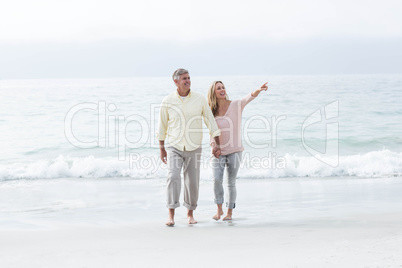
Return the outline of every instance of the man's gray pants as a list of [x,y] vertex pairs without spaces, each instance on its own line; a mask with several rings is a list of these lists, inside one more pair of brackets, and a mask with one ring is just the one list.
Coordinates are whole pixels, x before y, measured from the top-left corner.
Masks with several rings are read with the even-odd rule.
[[167,148],[167,164],[168,168],[167,189],[167,206],[170,210],[180,206],[179,200],[181,191],[181,171],[183,168],[184,182],[184,201],[183,205],[189,210],[195,210],[197,206],[199,191],[200,163],[202,147],[192,151],[181,151],[171,146]]

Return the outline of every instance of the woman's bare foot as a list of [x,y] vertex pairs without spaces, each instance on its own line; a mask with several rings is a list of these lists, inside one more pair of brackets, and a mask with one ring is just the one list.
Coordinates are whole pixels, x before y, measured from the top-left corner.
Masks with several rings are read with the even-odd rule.
[[233,220],[232,219],[232,212],[233,210],[232,209],[228,209],[227,214],[223,219],[223,221]]
[[169,213],[168,220],[166,223],[167,226],[174,226],[175,222],[174,221],[175,209],[169,209]]
[[194,219],[193,214],[193,210],[188,210],[187,216],[188,220],[188,223],[191,224],[195,224],[198,222]]
[[217,221],[221,218],[220,217],[225,213],[221,210],[220,211],[218,210],[217,214],[215,214],[212,218]]
[[217,220],[221,219],[220,218],[224,213],[222,209],[222,204],[217,204],[217,214],[215,214],[212,218],[217,221]]
[[221,220],[225,221],[232,220],[232,215],[230,214],[228,214]]

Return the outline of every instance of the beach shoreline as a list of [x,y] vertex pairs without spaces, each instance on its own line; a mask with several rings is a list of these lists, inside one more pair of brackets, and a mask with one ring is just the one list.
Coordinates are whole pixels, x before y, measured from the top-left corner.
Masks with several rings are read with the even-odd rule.
[[[255,180],[238,179],[238,205],[234,212],[234,220],[229,222],[215,221],[211,218],[215,211],[212,196],[212,181],[200,182],[200,193],[199,206],[195,212],[197,225],[187,224],[185,207],[176,208],[176,224],[173,228],[164,226],[168,211],[164,205],[164,183],[158,180],[102,179],[76,179],[24,181],[0,184],[2,204],[0,226],[0,258],[2,267],[186,267],[224,266],[241,267],[253,266],[258,267],[400,267],[402,263],[402,203],[399,196],[402,181],[398,178],[297,178]],[[24,196],[29,199],[16,202],[6,210],[5,200],[7,192],[16,198]],[[53,188],[64,190],[53,194]]]
[[200,223],[196,225],[187,225],[184,218],[177,219],[177,226],[173,228],[163,226],[162,222],[146,222],[128,226],[100,227],[66,227],[50,230],[1,231],[1,259],[2,267],[186,267],[203,267],[211,265],[241,267],[399,267],[402,263],[402,230],[400,226],[402,221],[402,211],[398,213],[373,215],[360,215],[354,218],[338,219],[337,225],[315,222],[312,226],[305,221],[297,225],[284,225],[266,224],[250,226],[240,226],[221,222],[211,225]]

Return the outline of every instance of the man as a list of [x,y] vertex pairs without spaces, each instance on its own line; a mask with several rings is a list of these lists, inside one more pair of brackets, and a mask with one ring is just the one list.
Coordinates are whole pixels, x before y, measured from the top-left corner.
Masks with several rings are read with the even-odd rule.
[[[169,210],[169,216],[166,225],[172,226],[176,223],[174,221],[175,209],[180,206],[179,200],[181,189],[181,176],[180,174],[183,167],[184,179],[184,205],[188,210],[187,216],[189,224],[193,224],[197,223],[194,218],[193,213],[197,205],[199,189],[200,161],[201,155],[202,129],[202,119],[203,119],[217,145],[213,150],[214,157],[220,157],[219,140],[220,131],[205,98],[201,95],[190,90],[191,84],[189,73],[186,69],[178,69],[173,74],[172,78],[177,87],[177,90],[163,99],[160,111],[159,125],[157,135],[160,146],[160,157],[163,162],[168,165],[167,192],[167,206]],[[169,144],[165,151],[165,142],[166,138]]]

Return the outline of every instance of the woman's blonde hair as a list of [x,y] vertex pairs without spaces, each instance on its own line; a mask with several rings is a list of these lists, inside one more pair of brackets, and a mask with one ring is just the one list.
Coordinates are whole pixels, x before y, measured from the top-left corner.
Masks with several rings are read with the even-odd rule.
[[[216,84],[219,83],[220,83],[225,87],[222,81],[214,81],[211,85],[208,91],[208,103],[211,109],[214,116],[216,116],[219,107],[217,101],[215,93]],[[229,100],[229,97],[226,93],[226,99]]]

